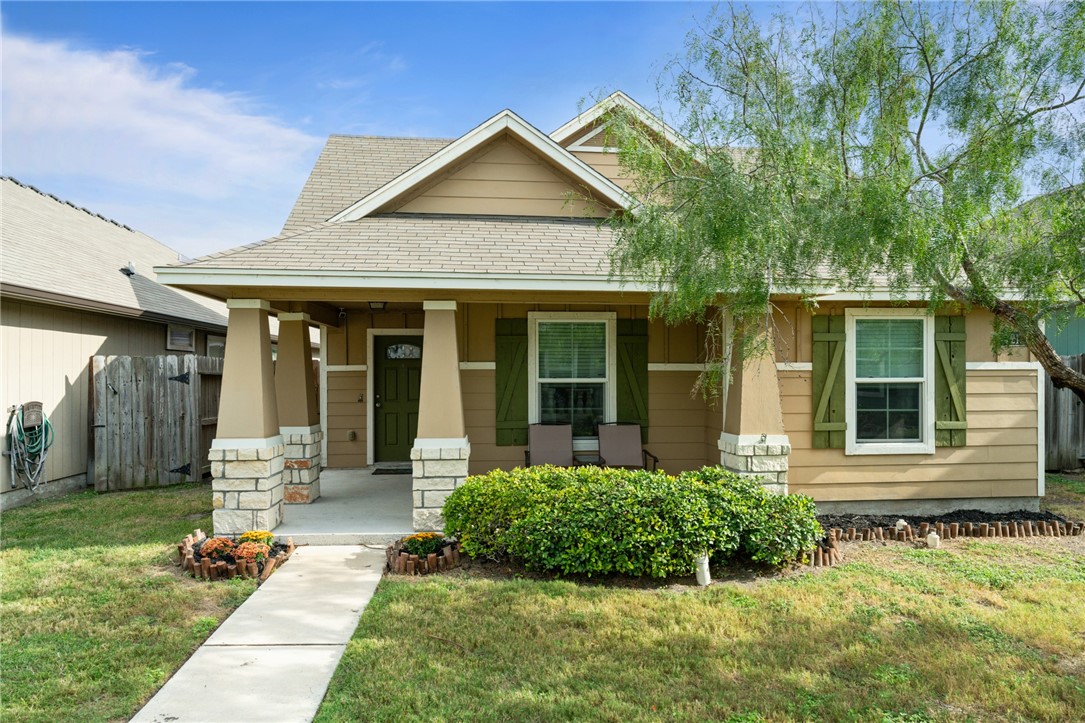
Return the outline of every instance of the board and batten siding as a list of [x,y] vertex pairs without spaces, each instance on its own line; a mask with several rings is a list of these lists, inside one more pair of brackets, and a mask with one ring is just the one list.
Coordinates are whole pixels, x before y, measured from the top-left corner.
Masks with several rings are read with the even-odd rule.
[[[3,449],[7,449],[7,410],[14,405],[31,401],[40,401],[54,428],[55,440],[46,463],[47,480],[54,481],[85,475],[88,462],[88,435],[89,363],[93,355],[130,356],[152,356],[169,353],[166,349],[166,324],[30,302],[2,299],[0,303],[0,404],[4,410]],[[10,471],[6,457],[0,468],[0,487],[3,493],[11,492]],[[205,351],[205,335],[197,331],[197,351]]]
[[570,217],[604,217],[610,208],[594,208],[578,198],[585,192],[521,144],[510,139],[502,139],[486,146],[468,162],[405,202],[394,207],[395,212],[412,213]]
[[842,449],[812,449],[812,375],[810,371],[779,371],[779,375],[785,431],[792,446],[788,476],[790,492],[808,494],[817,501],[847,501],[1036,496],[1038,480],[1038,419],[1037,372],[1032,369],[968,369],[966,403],[968,423],[967,445],[963,447],[938,447],[933,455],[879,455],[847,456]]

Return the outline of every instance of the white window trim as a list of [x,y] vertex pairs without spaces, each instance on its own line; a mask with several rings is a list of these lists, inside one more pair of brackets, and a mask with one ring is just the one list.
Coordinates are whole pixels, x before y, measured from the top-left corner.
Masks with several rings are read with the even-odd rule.
[[[606,322],[607,366],[605,412],[607,420],[615,420],[617,416],[616,385],[616,312],[528,312],[529,423],[538,423],[540,417],[537,348],[538,325],[540,321],[581,322]],[[574,451],[598,451],[598,438],[574,438]]]
[[[845,358],[846,380],[845,396],[846,408],[846,434],[845,455],[931,454],[935,454],[935,411],[933,386],[935,353],[934,338],[934,319],[921,308],[880,308],[876,309],[848,308],[845,312],[845,331],[846,337]],[[857,442],[856,397],[855,390],[856,338],[855,323],[857,319],[878,317],[909,318],[923,319],[923,378],[921,384],[922,440],[917,442]]]

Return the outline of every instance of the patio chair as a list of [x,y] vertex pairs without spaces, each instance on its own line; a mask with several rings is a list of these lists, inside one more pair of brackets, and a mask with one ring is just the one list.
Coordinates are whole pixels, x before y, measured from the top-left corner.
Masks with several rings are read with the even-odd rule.
[[652,463],[651,470],[656,471],[659,458],[642,448],[641,426],[637,424],[610,423],[598,425],[599,455],[604,462],[605,466],[632,469],[649,469],[649,458]]
[[555,466],[570,467],[576,464],[573,452],[572,424],[530,424],[528,431],[528,448],[525,452],[525,466],[550,464]]

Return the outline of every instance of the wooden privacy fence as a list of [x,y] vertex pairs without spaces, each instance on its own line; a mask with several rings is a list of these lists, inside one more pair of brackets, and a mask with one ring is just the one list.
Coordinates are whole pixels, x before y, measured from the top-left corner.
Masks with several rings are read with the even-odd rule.
[[[1049,377],[1044,376],[1046,380],[1045,401],[1045,469],[1050,470],[1072,470],[1082,467],[1082,459],[1085,455],[1085,405],[1068,389],[1056,390]],[[1085,372],[1085,354],[1061,357],[1069,366],[1079,372]]]
[[90,429],[88,475],[98,492],[151,487],[199,480],[209,469],[208,454],[216,429],[223,359],[194,355],[162,357],[93,356],[90,363]]

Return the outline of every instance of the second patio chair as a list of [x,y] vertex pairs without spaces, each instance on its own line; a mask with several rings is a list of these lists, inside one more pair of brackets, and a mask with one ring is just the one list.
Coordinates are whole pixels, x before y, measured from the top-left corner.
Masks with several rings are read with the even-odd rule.
[[649,459],[652,463],[651,470],[656,471],[659,459],[643,448],[641,426],[637,424],[614,424],[600,424],[598,428],[599,442],[599,456],[604,460],[607,467],[618,467],[632,469],[648,469]]

